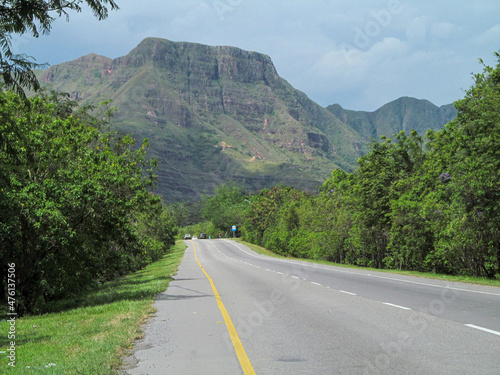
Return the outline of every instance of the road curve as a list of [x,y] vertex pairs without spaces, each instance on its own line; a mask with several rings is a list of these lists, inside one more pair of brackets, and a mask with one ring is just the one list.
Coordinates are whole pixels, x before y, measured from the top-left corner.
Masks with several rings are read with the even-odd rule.
[[188,241],[185,257],[176,276],[165,293],[159,295],[156,304],[159,313],[146,326],[144,339],[136,345],[133,356],[127,359],[128,365],[122,374],[240,374],[247,373],[239,358],[216,297],[218,295],[235,329],[253,370],[258,374],[500,374],[500,289],[494,288],[321,265],[292,260],[272,258],[257,254],[245,246],[230,239]]

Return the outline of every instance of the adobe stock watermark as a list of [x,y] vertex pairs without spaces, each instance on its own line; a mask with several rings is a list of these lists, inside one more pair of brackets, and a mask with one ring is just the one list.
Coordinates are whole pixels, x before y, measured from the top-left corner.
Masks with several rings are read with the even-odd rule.
[[213,7],[218,16],[221,21],[224,21],[225,14],[229,12],[233,12],[237,6],[238,6],[244,1],[242,0],[215,0],[213,3]]
[[399,332],[396,340],[389,343],[380,343],[383,352],[376,357],[373,362],[369,363],[365,369],[364,374],[383,374],[387,373],[388,368],[393,359],[402,357],[404,351],[410,348],[416,338],[422,336],[429,328],[431,322],[433,322],[445,312],[447,305],[451,304],[459,297],[460,293],[456,290],[449,288],[444,288],[439,297],[432,300],[429,305],[422,308],[418,311],[411,311],[408,320],[409,328],[414,329],[411,333],[407,331]]
[[8,263],[7,280],[7,315],[8,329],[5,333],[7,337],[7,344],[8,346],[5,351],[0,351],[0,354],[6,354],[7,362],[7,367],[16,367],[16,321],[17,313],[16,309],[17,305],[16,294],[16,267],[15,263]]
[[345,43],[341,43],[341,49],[346,59],[350,63],[352,60],[352,54],[358,51],[363,50],[373,44],[375,38],[379,36],[383,30],[389,26],[394,16],[402,12],[403,8],[399,0],[389,0],[385,9],[373,10],[370,13],[370,18],[363,27],[354,26],[354,31],[353,44]]

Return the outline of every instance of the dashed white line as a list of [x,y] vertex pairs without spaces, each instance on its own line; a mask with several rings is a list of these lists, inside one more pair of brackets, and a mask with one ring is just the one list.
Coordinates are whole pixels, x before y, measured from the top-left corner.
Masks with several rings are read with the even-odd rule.
[[350,295],[355,296],[356,296],[356,294],[351,292],[340,290],[339,291],[339,292]]
[[386,304],[385,305],[394,307],[405,310],[411,310],[411,308],[406,307],[390,303],[385,302],[382,304]]
[[[442,286],[425,283],[410,281],[405,280],[395,279],[388,277],[368,274],[368,276],[391,280],[435,287],[442,288]],[[500,336],[500,332],[483,327],[472,324],[465,324],[465,326],[488,333]],[[493,295],[499,295],[494,293],[457,288],[447,286],[443,288],[459,291],[460,291]],[[385,302],[382,303],[386,305],[404,310],[413,310],[407,307]],[[350,292],[342,290],[337,290],[341,293],[347,294],[353,296],[357,296],[357,294]],[[242,263],[248,264],[260,269],[263,268],[249,262],[243,261]],[[274,272],[281,275],[285,275],[284,273],[265,268],[265,270],[269,271]],[[237,245],[233,244],[241,250],[249,255],[256,257],[258,257],[254,255],[249,253],[241,248]],[[223,253],[212,243],[220,253],[227,258],[234,259]],[[313,284],[319,286],[323,286],[322,284],[314,282],[310,282]],[[290,275],[290,277],[296,279],[300,279],[298,276]],[[320,267],[313,267],[321,269],[332,270],[331,269]],[[340,272],[351,273],[355,272],[343,271],[338,271]],[[293,262],[282,261],[287,263],[291,263]],[[332,288],[327,285],[326,288]],[[306,279],[302,279],[303,281],[307,281]],[[0,351],[0,353],[6,353],[1,351]],[[304,266],[308,266],[306,263]]]
[[500,332],[496,331],[486,328],[478,326],[471,324],[464,324],[468,327],[483,331],[489,333],[500,336]]
[[310,267],[316,269],[327,270],[333,272],[343,273],[375,278],[384,279],[395,282],[400,282],[426,286],[463,292],[483,294],[486,295],[500,296],[499,293],[476,290],[467,289],[455,287],[447,285],[446,286],[416,281],[401,279],[388,276],[370,274],[372,273],[365,274],[361,272],[357,272],[340,269],[332,267],[321,267],[317,265],[298,261],[293,261],[277,258],[271,258],[253,254],[245,250],[229,239],[225,239],[225,240],[245,253],[255,258],[266,259],[273,261],[298,265],[302,267]]

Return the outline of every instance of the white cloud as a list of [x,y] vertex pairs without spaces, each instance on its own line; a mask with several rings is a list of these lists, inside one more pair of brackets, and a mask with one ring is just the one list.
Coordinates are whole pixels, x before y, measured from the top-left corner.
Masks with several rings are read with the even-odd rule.
[[431,35],[440,39],[445,39],[449,37],[453,34],[453,33],[458,32],[458,27],[455,25],[451,23],[447,22],[436,22],[431,28]]
[[500,40],[500,24],[496,24],[480,35],[474,38],[473,39],[474,42],[481,45],[492,45],[497,44],[497,49],[498,47],[498,43]]
[[311,67],[311,73],[320,81],[322,76],[324,80],[339,87],[357,86],[367,82],[371,79],[371,74],[382,66],[399,59],[407,54],[409,46],[405,43],[398,39],[390,37],[378,42],[374,43],[372,47],[365,51],[355,48],[349,48],[345,44],[336,49],[328,52],[318,61]]
[[421,16],[413,19],[408,25],[406,32],[406,36],[409,42],[413,45],[418,45],[426,43],[427,31],[427,21],[426,17]]

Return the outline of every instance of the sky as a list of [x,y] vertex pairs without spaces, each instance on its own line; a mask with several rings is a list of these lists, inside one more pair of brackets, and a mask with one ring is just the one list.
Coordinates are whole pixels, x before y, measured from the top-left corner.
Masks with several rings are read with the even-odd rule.
[[13,37],[12,50],[34,57],[38,63],[58,64],[92,53],[114,58],[126,55],[145,38],[153,37],[212,45],[227,45],[263,53],[271,57],[280,76],[322,106],[338,103],[345,109],[372,111],[391,101],[403,96],[426,99],[439,106],[451,103],[463,97],[465,91],[473,84],[472,73],[480,73],[483,68],[477,59],[482,58],[486,64],[493,66],[497,63],[493,53],[500,50],[500,1],[494,0],[284,0],[116,0],[121,10],[111,12],[106,20],[100,21],[94,18],[89,8],[84,7],[81,13],[70,13],[68,22],[64,17],[56,20],[49,35],[43,35],[36,39],[25,35]]

